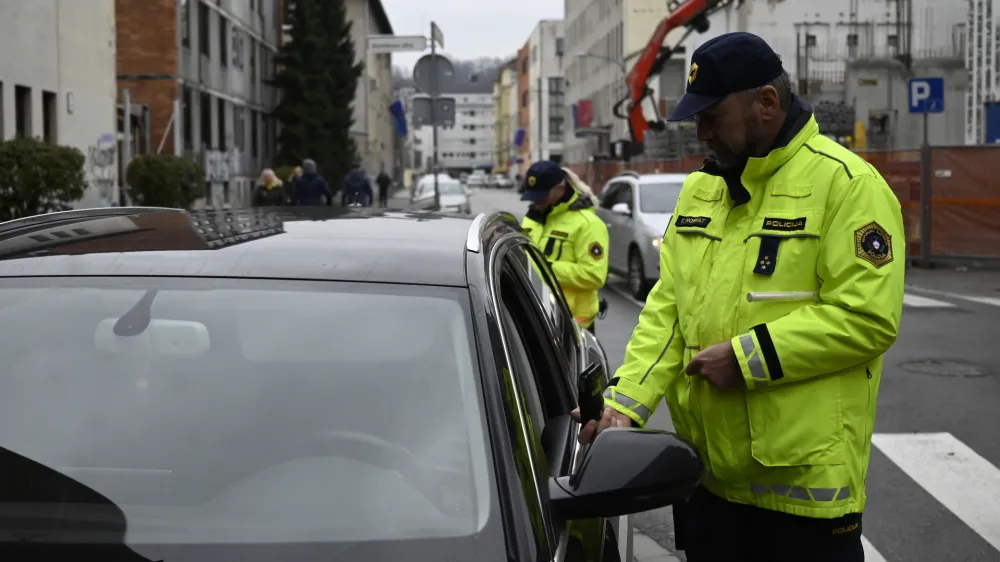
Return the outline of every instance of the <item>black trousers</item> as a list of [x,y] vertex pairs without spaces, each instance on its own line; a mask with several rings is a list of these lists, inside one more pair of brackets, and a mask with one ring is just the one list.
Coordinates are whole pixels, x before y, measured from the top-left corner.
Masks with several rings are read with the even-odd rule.
[[389,193],[389,189],[388,188],[384,189],[379,189],[379,205],[382,207],[387,207],[388,205]]
[[726,501],[700,487],[686,503],[674,505],[675,532],[677,548],[685,551],[688,562],[863,562],[861,514],[851,514],[835,519],[820,519],[797,516]]

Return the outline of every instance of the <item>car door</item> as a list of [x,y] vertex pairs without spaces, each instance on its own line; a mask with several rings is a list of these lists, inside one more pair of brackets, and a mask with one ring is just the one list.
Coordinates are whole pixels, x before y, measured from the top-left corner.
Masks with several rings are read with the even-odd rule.
[[[555,561],[575,562],[613,560],[617,557],[617,548],[609,537],[607,521],[600,519],[567,522],[559,520],[548,508],[548,480],[552,477],[568,475],[576,465],[580,450],[576,440],[580,428],[568,415],[576,405],[575,383],[564,350],[556,343],[560,337],[553,328],[550,313],[542,307],[525,267],[535,267],[533,253],[527,241],[517,239],[497,252],[497,266],[491,276],[491,290],[494,294],[505,356],[498,367],[508,391],[507,406],[516,422],[512,426],[511,441],[523,443],[520,449],[525,458],[518,463],[528,511],[532,516],[536,550],[541,561],[547,551]],[[539,272],[544,276],[547,266]]]
[[610,268],[616,271],[625,271],[627,264],[627,254],[631,238],[631,217],[612,212],[610,208],[619,203],[627,203],[631,205],[632,196],[631,191],[631,184],[625,181],[614,181],[609,186],[609,191],[601,201],[599,208],[609,232],[609,249],[608,256]]

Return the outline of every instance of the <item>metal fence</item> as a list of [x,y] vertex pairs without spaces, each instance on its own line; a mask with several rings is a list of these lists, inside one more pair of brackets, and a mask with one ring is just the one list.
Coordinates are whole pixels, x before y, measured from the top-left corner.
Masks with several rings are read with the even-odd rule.
[[[932,266],[935,262],[955,259],[1000,263],[1000,145],[930,147],[921,150],[881,151],[860,151],[856,152],[880,172],[900,202],[904,221],[906,255],[921,265]],[[704,155],[694,155],[675,160],[636,162],[601,161],[568,166],[598,192],[613,177],[625,170],[633,170],[639,173],[688,173],[701,167]]]

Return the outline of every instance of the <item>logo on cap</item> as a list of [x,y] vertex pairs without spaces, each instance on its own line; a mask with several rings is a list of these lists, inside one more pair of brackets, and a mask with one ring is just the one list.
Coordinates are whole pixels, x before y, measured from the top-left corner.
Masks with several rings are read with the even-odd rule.
[[693,83],[696,79],[698,71],[698,67],[697,63],[692,63],[689,75],[688,82],[689,85]]
[[529,176],[528,178],[528,182],[529,186],[534,187],[537,181],[535,176]]

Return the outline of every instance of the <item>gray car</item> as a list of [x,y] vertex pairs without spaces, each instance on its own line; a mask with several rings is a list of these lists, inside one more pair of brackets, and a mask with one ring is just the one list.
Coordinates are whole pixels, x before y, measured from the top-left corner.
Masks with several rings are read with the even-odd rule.
[[611,180],[604,186],[597,212],[607,226],[609,234],[609,248],[608,255],[610,271],[627,277],[629,291],[634,297],[642,301],[659,276],[659,250],[663,235],[672,217],[686,174],[658,174],[640,175],[634,172],[625,172]]

